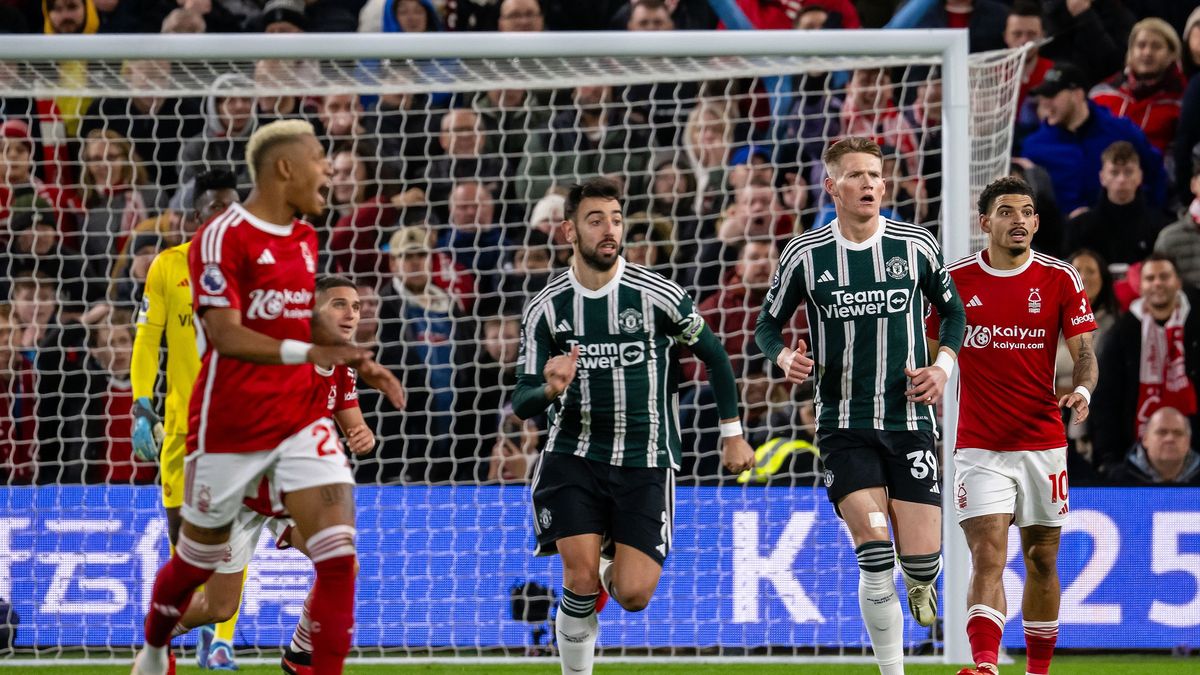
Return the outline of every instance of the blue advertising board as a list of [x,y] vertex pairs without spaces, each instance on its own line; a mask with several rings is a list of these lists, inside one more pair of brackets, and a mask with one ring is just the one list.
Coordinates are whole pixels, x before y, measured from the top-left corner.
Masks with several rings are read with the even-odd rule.
[[[611,602],[601,615],[602,646],[807,646],[856,648],[867,641],[857,605],[857,572],[848,534],[819,488],[678,488],[673,547],[658,592],[647,611],[630,615]],[[532,627],[510,617],[510,588],[531,580],[558,591],[561,581],[554,558],[533,558],[531,516],[525,487],[358,487],[360,565],[355,641],[359,646],[484,648],[528,645]],[[0,598],[8,599],[20,616],[18,646],[130,645],[140,643],[142,619],[156,571],[166,558],[165,528],[156,487],[64,487],[0,488]],[[1060,554],[1063,595],[1059,645],[1066,648],[1162,648],[1200,644],[1200,491],[1177,488],[1078,488],[1071,491],[1072,507]],[[295,551],[276,551],[265,534],[247,579],[237,643],[273,647],[287,642],[311,580],[311,564]],[[1022,573],[1017,537],[1012,537],[1006,581],[1010,609],[1018,612]],[[1023,647],[1019,615],[1010,616],[1004,644]],[[907,640],[924,641],[929,632],[908,621]]]

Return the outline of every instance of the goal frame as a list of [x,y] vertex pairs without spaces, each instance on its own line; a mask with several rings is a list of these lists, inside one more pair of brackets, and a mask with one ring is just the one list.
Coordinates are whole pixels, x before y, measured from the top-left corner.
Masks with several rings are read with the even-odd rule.
[[[657,33],[652,41],[636,33],[596,32],[504,33],[445,33],[406,34],[310,33],[306,34],[7,36],[0,43],[0,61],[36,61],[157,59],[184,61],[281,59],[482,59],[647,57],[890,56],[940,58],[943,87],[942,117],[943,125],[941,234],[944,259],[954,260],[968,255],[974,220],[971,207],[970,166],[970,102],[967,30],[943,29],[796,31],[681,31]],[[966,663],[972,656],[966,638],[966,599],[969,559],[964,538],[954,516],[953,470],[942,472],[944,577],[943,610],[944,663]],[[954,448],[958,411],[956,374],[947,385],[943,400],[944,421],[943,448]],[[30,96],[39,95],[35,83]]]

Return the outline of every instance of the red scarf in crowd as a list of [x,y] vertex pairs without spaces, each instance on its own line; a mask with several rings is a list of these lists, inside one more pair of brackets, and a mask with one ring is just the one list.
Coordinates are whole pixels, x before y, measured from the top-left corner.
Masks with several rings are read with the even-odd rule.
[[1165,407],[1173,407],[1189,418],[1197,412],[1197,401],[1195,388],[1187,373],[1184,342],[1184,326],[1190,311],[1190,306],[1184,293],[1179,293],[1177,307],[1163,326],[1144,307],[1144,299],[1138,299],[1131,304],[1130,311],[1141,320],[1141,346],[1139,376],[1139,395],[1137,413],[1137,437],[1142,438],[1149,418],[1156,411]]

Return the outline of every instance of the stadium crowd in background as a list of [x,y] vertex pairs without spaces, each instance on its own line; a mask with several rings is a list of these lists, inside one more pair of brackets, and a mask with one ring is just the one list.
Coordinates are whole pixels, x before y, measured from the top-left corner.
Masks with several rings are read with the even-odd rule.
[[[888,187],[883,214],[939,229],[942,88],[928,68],[865,69],[797,76],[783,94],[755,79],[457,93],[306,96],[304,62],[261,61],[251,71],[221,73],[209,97],[0,98],[0,472],[0,483],[154,482],[154,469],[130,456],[129,351],[147,270],[157,252],[178,244],[207,172],[224,172],[246,197],[245,145],[253,130],[280,118],[312,121],[334,171],[328,212],[316,220],[320,272],[343,274],[357,283],[364,308],[358,339],[402,380],[411,397],[403,413],[366,390],[360,404],[381,443],[374,455],[354,460],[360,483],[526,481],[546,434],[546,420],[519,422],[511,415],[518,324],[523,304],[569,264],[570,248],[561,231],[563,195],[574,181],[604,174],[622,185],[629,226],[625,255],[681,284],[727,347],[742,388],[755,391],[756,439],[812,439],[812,389],[788,390],[748,336],[770,282],[765,273],[791,238],[834,218],[819,156],[832,140],[855,133],[881,144]],[[1197,438],[1200,343],[1194,304],[1200,281],[1200,0],[940,0],[929,2],[825,0],[115,0],[0,0],[0,32],[66,35],[99,33],[366,32],[759,29],[833,30],[890,26],[968,28],[973,52],[1036,43],[1022,69],[1012,170],[1033,185],[1043,226],[1033,247],[1076,266],[1096,314],[1100,382],[1088,428],[1070,428],[1072,482],[1200,483],[1190,439]],[[685,453],[680,481],[719,480],[712,395],[703,368],[685,358],[681,387]],[[175,72],[166,61],[129,61],[121,73],[131,88],[165,87]],[[813,484],[818,475],[812,455],[797,452],[761,480]],[[86,78],[89,64],[76,60],[58,68],[64,84]],[[294,96],[251,96],[256,86],[291,86]],[[808,329],[801,318],[787,329],[802,337]],[[20,74],[0,63],[0,79]]]

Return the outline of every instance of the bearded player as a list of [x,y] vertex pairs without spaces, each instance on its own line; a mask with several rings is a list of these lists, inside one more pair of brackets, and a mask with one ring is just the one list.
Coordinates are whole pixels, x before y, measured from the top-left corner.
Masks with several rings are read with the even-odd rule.
[[592,178],[572,187],[566,199],[563,232],[575,251],[572,266],[531,300],[524,313],[513,411],[524,420],[549,409],[551,429],[531,486],[538,555],[560,555],[564,583],[556,627],[562,673],[592,673],[599,626],[597,614],[601,588],[628,612],[644,610],[656,589],[671,543],[674,509],[674,474],[681,462],[678,419],[674,404],[678,345],[687,346],[707,365],[717,400],[724,466],[734,475],[755,465],[753,451],[743,437],[734,376],[727,354],[681,287],[640,265],[626,262],[620,254],[625,227],[619,186],[609,178]]
[[315,230],[295,215],[321,213],[332,170],[310,123],[289,119],[261,127],[248,142],[245,155],[255,187],[244,206],[235,205],[202,229],[188,254],[202,364],[190,404],[181,531],[173,555],[157,575],[145,624],[145,645],[135,660],[133,674],[161,675],[167,671],[169,638],[199,585],[206,581],[226,556],[231,527],[247,496],[253,496],[265,475],[302,533],[317,574],[310,600],[314,674],[339,675],[351,644],[356,568],[352,474],[337,437],[314,366],[353,365],[397,407],[404,405],[399,383],[362,348],[311,344],[317,245]]
[[[968,591],[968,635],[976,667],[962,669],[958,675],[996,675],[997,659],[1007,612],[1003,582],[1010,523],[1019,527],[1026,574],[1022,610],[1027,653],[1027,674],[1048,674],[1058,631],[1060,592],[1057,561],[1061,529],[1068,515],[1067,444],[1060,408],[1070,408],[1076,425],[1086,420],[1098,375],[1091,334],[1097,327],[1080,276],[1070,264],[1031,250],[1031,241],[1040,226],[1032,188],[1020,178],[1004,177],[986,186],[978,201],[979,223],[988,237],[988,247],[947,267],[965,303],[968,331],[958,358],[961,365],[959,422],[954,460],[957,515],[972,556],[972,574]],[[1056,352],[1060,333],[1067,342],[1073,361],[1073,393],[1058,399],[1054,388]],[[937,317],[929,318],[930,337],[937,335]]]

